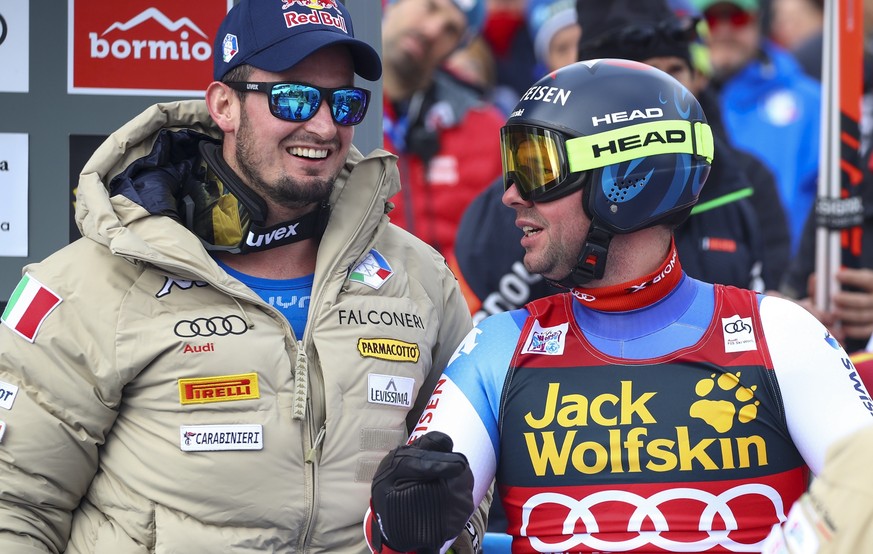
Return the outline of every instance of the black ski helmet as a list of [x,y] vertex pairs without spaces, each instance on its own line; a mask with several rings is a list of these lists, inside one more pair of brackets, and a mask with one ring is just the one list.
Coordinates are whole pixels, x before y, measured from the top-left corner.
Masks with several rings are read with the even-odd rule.
[[579,264],[565,285],[574,286],[602,277],[606,251],[613,235],[630,233],[660,224],[676,225],[685,219],[696,202],[709,171],[714,149],[711,129],[697,100],[681,83],[663,71],[642,63],[620,59],[600,59],[576,62],[547,75],[530,87],[518,102],[501,132],[501,146],[505,189],[515,184],[521,197],[538,202],[552,201],[585,187],[583,207],[592,224]]

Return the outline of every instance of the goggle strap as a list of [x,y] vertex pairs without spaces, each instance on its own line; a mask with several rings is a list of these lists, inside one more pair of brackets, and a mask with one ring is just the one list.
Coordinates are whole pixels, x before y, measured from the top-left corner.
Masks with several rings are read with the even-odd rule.
[[707,162],[711,164],[714,157],[714,141],[711,127],[707,124],[700,121],[694,121],[692,125],[693,147],[692,154],[704,158]]
[[700,121],[659,121],[642,123],[589,136],[577,137],[566,141],[566,148],[570,173],[595,169],[653,155],[686,153],[704,158],[711,163],[714,153],[714,147],[712,131],[709,125]]

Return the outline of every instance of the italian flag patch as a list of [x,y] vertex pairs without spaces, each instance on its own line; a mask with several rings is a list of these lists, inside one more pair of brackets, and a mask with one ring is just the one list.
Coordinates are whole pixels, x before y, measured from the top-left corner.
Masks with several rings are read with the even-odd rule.
[[35,279],[25,274],[15,289],[2,315],[2,322],[27,340],[33,343],[40,327],[51,311],[62,302],[62,298],[47,288]]

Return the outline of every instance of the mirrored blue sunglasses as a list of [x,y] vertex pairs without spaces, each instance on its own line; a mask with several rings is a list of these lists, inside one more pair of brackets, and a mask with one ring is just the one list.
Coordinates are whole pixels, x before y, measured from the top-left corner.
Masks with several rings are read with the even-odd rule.
[[326,88],[304,83],[288,82],[244,82],[235,81],[224,83],[235,90],[243,92],[261,92],[267,94],[271,114],[280,119],[295,122],[301,122],[311,119],[317,112],[321,104],[322,98],[326,98],[334,120],[338,125],[351,126],[359,124],[366,114],[370,97],[370,90],[357,87]]

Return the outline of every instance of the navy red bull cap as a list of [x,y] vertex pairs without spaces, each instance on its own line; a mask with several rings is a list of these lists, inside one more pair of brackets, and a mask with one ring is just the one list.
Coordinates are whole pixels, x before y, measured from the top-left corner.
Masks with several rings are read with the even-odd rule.
[[292,67],[317,50],[334,44],[346,44],[352,56],[356,73],[367,80],[374,81],[380,78],[382,71],[381,61],[375,49],[365,42],[354,38],[352,20],[346,7],[337,0],[241,0],[227,14],[216,35],[214,49],[214,79],[219,80],[230,70],[244,63],[266,71],[281,72]]

